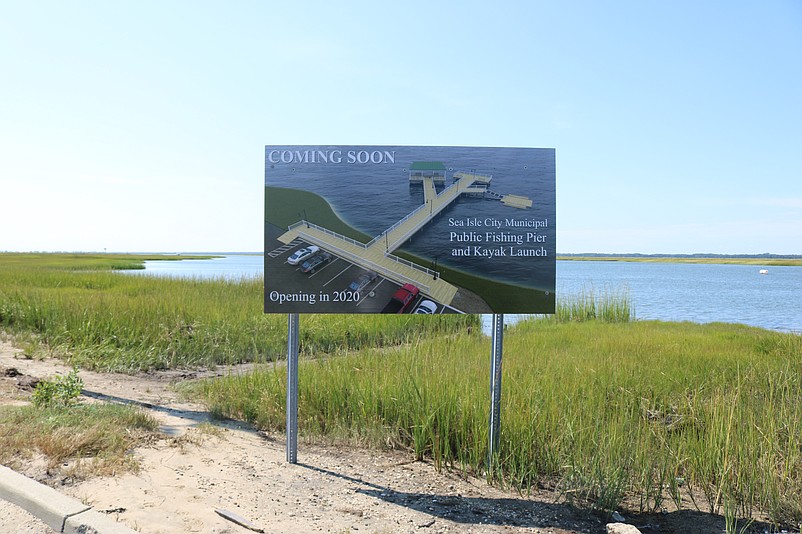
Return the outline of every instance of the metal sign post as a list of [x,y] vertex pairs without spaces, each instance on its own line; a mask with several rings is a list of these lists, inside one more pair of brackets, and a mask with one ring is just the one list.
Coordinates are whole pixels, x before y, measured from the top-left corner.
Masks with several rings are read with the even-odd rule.
[[493,468],[494,460],[498,451],[500,428],[500,416],[502,353],[503,343],[503,329],[504,325],[503,314],[493,314],[492,325],[492,342],[490,386],[491,394],[491,405],[489,427],[489,454],[488,465],[489,473]]
[[287,387],[286,410],[286,455],[288,463],[297,464],[298,406],[298,371],[299,349],[299,313],[289,313],[288,318],[288,341],[287,364]]

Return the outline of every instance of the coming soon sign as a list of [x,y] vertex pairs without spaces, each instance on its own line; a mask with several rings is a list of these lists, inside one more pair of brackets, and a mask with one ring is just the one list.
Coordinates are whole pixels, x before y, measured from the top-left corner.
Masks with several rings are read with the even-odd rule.
[[288,145],[265,147],[265,311],[269,313],[553,313],[555,277],[555,149],[531,148]]

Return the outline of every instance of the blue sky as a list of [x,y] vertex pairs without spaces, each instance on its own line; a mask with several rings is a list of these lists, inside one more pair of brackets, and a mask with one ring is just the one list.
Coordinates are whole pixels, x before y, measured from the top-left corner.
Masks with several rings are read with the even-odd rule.
[[802,254],[802,3],[797,1],[561,2],[393,2],[61,2],[0,0],[0,218],[0,251],[261,251],[265,144],[380,144],[554,147],[557,159],[557,252],[756,253]]

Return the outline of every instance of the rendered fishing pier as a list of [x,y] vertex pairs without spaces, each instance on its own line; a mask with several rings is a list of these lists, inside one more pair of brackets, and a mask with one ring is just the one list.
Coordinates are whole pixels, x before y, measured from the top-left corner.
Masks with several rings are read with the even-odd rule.
[[531,208],[533,202],[526,197],[515,195],[501,195],[488,189],[493,176],[462,172],[453,173],[454,182],[438,194],[434,183],[445,183],[445,166],[438,162],[415,162],[410,166],[409,173],[410,184],[420,183],[423,187],[424,203],[366,244],[342,235],[321,226],[302,220],[290,226],[287,231],[278,238],[282,243],[288,244],[299,238],[330,251],[359,266],[400,284],[411,283],[434,299],[446,305],[451,304],[457,292],[457,287],[440,278],[439,273],[391,254],[458,198],[464,194],[499,200],[506,206],[523,209]]

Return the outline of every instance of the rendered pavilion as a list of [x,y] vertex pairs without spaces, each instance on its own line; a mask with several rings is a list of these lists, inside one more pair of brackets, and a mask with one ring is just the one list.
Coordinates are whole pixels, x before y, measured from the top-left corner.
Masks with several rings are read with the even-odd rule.
[[446,176],[446,166],[441,162],[413,162],[409,168],[409,181],[412,183],[423,182],[423,178],[430,178],[436,182],[445,182]]

